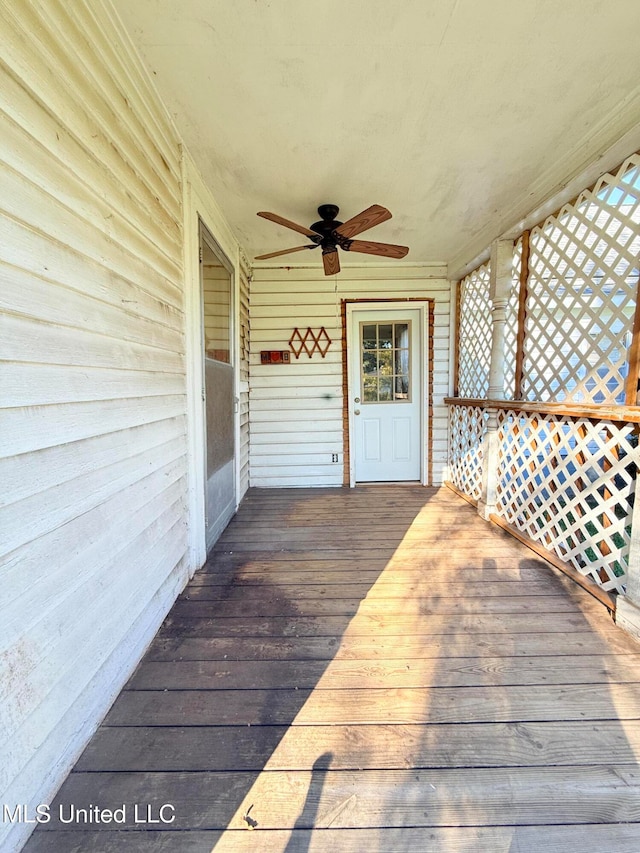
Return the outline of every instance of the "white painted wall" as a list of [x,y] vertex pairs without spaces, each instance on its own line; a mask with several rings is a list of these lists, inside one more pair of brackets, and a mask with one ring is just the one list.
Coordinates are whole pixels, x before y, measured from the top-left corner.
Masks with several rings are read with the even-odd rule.
[[[341,299],[428,298],[434,300],[433,469],[433,483],[441,483],[447,452],[447,411],[442,399],[449,393],[449,362],[450,286],[443,267],[398,265],[375,268],[348,267],[337,276],[325,277],[320,262],[313,268],[254,268],[251,286],[251,380],[250,385],[251,461],[251,484],[260,487],[289,486],[337,486],[343,483],[343,403]],[[333,343],[324,359],[317,353],[310,359],[304,352],[297,361],[292,354],[290,365],[261,365],[259,352],[265,349],[286,350],[293,330],[297,327],[304,333],[309,326],[317,332],[323,325]],[[339,463],[332,463],[332,453],[339,453]]]
[[[183,186],[200,186],[199,177],[181,155],[180,140],[107,5],[98,0],[36,3],[8,0],[0,5],[2,141],[0,156],[0,367],[2,371],[2,440],[0,444],[0,803],[34,805],[49,800],[137,662],[191,572],[202,563],[201,530],[194,521],[195,498],[194,399],[201,399],[192,364],[201,354],[199,331],[186,312],[195,300],[182,256],[192,260],[192,210],[184,201]],[[238,247],[217,209],[207,224],[238,265]],[[17,849],[32,826],[0,824],[0,850]]]

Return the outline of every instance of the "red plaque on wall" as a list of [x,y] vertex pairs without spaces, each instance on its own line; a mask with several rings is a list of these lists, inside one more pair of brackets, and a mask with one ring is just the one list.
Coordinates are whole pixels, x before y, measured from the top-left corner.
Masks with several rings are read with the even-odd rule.
[[262,364],[273,364],[290,363],[290,351],[279,351],[263,350],[260,354]]

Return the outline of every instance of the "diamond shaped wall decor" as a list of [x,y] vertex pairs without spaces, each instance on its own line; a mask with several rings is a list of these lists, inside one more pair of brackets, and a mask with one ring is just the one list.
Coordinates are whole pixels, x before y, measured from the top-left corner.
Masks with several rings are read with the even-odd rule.
[[332,342],[323,325],[316,335],[309,326],[303,336],[298,328],[295,328],[289,341],[289,345],[297,360],[304,350],[311,359],[315,351],[319,351],[323,359]]

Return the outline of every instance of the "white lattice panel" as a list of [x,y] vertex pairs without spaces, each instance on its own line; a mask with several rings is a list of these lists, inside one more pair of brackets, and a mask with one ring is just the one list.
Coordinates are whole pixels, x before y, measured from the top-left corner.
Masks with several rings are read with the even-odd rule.
[[490,266],[487,262],[460,281],[461,292],[460,307],[458,384],[458,396],[477,399],[486,398],[488,392],[492,333],[492,305],[489,297],[490,287]]
[[631,508],[638,465],[637,437],[633,425],[510,411],[499,412],[499,453],[497,499],[497,512],[509,522],[608,591],[623,592],[628,559],[631,527]]
[[482,407],[452,405],[449,410],[449,452],[450,480],[457,489],[477,501],[481,498],[482,484],[483,438],[486,431],[487,415]]
[[531,231],[529,273],[525,334],[523,399],[603,403],[623,403],[639,272],[640,234],[640,154],[626,160],[615,174],[605,174],[593,188],[582,193],[574,204],[565,205],[559,213]]

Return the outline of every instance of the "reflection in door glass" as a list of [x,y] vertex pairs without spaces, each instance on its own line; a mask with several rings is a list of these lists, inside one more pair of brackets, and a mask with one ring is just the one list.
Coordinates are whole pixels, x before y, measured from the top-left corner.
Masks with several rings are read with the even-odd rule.
[[361,382],[363,403],[410,401],[410,369],[409,358],[410,336],[410,323],[405,321],[395,323],[361,324]]

